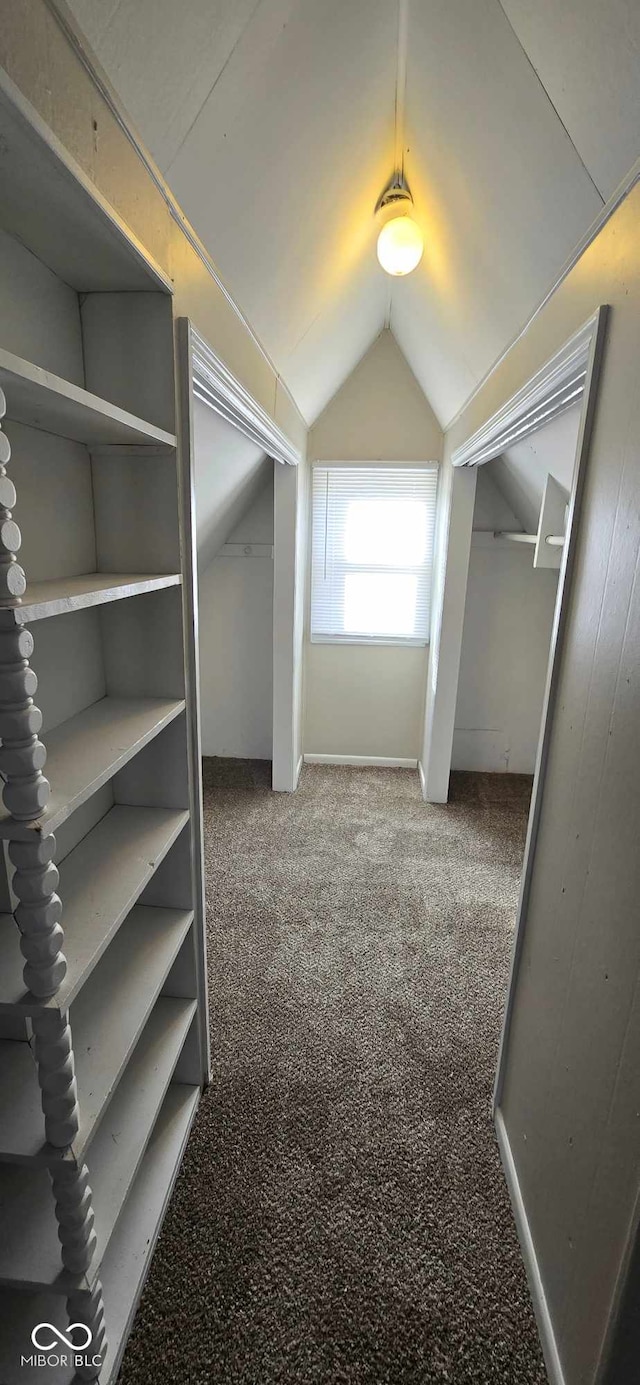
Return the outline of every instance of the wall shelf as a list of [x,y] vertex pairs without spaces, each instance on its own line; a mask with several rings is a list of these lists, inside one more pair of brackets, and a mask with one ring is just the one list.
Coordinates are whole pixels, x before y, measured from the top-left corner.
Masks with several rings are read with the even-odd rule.
[[91,573],[81,576],[76,576],[29,583],[27,592],[20,606],[15,609],[17,621],[22,624],[87,608],[91,608],[123,599],[179,585],[182,579],[180,573],[154,575]]
[[64,905],[64,950],[67,961],[67,973],[60,988],[52,998],[40,1000],[25,989],[22,973],[23,961],[17,945],[17,928],[12,915],[0,915],[0,1009],[34,1016],[46,1009],[65,1010],[74,999],[157,867],[189,820],[187,811],[115,805],[61,863],[58,890]]
[[104,444],[130,445],[143,444],[164,452],[176,447],[176,436],[157,427],[76,385],[0,347],[0,386],[7,397],[7,419],[39,429],[90,446]]
[[61,1267],[59,1242],[47,1169],[14,1164],[5,1170],[0,1197],[0,1217],[4,1231],[0,1245],[0,1285],[67,1294],[74,1285],[96,1277],[120,1213],[138,1169],[196,1009],[196,1002],[163,996],[156,1003],[93,1143],[91,1184],[95,1207],[97,1244],[89,1275],[72,1276]]
[[[185,387],[170,284],[21,95],[0,71],[0,143],[3,149],[3,197],[0,205],[2,336],[0,355],[0,486],[5,560],[0,565],[0,736],[3,800],[0,811],[0,995],[0,1368],[2,1385],[38,1385],[43,1369],[20,1361],[36,1350],[31,1333],[37,1322],[53,1323],[64,1339],[71,1322],[87,1327],[94,1361],[82,1374],[113,1385],[140,1289],[202,1089],[209,1079],[197,669],[196,568],[193,535],[193,460],[187,432],[175,437],[176,382]],[[71,1385],[74,1368],[46,1368],[50,1385]],[[109,1306],[105,1309],[102,1275],[109,1277]]]
[[128,699],[105,697],[47,734],[47,773],[52,785],[51,799],[40,818],[31,823],[17,823],[4,808],[0,809],[0,838],[26,839],[36,831],[54,832],[70,815],[185,709],[185,701],[154,698]]
[[56,1164],[62,1156],[77,1161],[85,1155],[165,979],[192,922],[192,914],[174,909],[136,906],[82,990],[72,1009],[75,1063],[80,1105],[80,1129],[66,1157],[44,1141],[42,1110],[31,1048],[26,1042],[4,1041],[0,1044],[0,1161],[46,1165]]

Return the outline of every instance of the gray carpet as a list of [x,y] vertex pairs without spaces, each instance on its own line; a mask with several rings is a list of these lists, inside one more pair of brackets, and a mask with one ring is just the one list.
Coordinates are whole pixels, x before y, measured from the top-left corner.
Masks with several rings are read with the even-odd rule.
[[270,794],[263,765],[205,761],[205,820],[214,1080],[202,1104],[161,1236],[121,1372],[121,1385],[334,1385],[400,1385],[404,1382],[454,1382],[458,1385],[544,1385],[546,1381],[524,1273],[490,1121],[490,1102],[531,781],[514,776],[456,775],[447,808],[423,805],[414,772],[307,766],[296,796]]

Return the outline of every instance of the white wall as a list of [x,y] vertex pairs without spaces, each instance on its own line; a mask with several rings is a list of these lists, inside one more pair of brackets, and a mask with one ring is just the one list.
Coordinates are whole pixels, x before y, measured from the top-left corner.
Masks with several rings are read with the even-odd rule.
[[272,751],[273,664],[273,560],[269,557],[226,556],[219,552],[224,543],[273,544],[273,464],[257,446],[206,406],[195,400],[194,411],[196,495],[196,521],[198,541],[201,715],[203,755],[271,759]]
[[453,744],[452,769],[533,773],[539,733],[558,577],[557,570],[533,570],[533,549],[523,545],[500,545],[490,535],[476,534],[471,548]]
[[[533,843],[509,1027],[505,1045],[500,1111],[503,1139],[508,1140],[529,1240],[523,1235],[541,1327],[545,1333],[549,1377],[573,1385],[632,1380],[637,1367],[637,1287],[623,1321],[631,1356],[611,1374],[601,1369],[614,1332],[620,1292],[637,1235],[640,1006],[640,934],[638,929],[640,778],[638,651],[640,624],[640,585],[637,580],[640,545],[640,394],[637,387],[640,308],[640,260],[638,252],[639,186],[629,195],[446,436],[444,469],[451,476],[450,455],[543,366],[602,303],[610,305],[601,379],[585,476],[537,833]],[[442,619],[442,648],[450,639],[446,611]]]
[[479,467],[473,521],[473,538],[469,562],[451,768],[532,774],[535,767],[559,570],[533,568],[533,548],[493,538],[494,529],[537,531],[541,502],[548,472],[570,493],[581,409],[576,406],[497,459]]
[[[307,637],[305,661],[305,705],[304,750],[306,754],[347,755],[417,760],[421,735],[427,660],[425,649],[411,647],[311,644]],[[318,461],[383,462],[436,461],[441,457],[442,435],[435,417],[390,332],[384,331],[322,415],[309,436],[310,457]]]

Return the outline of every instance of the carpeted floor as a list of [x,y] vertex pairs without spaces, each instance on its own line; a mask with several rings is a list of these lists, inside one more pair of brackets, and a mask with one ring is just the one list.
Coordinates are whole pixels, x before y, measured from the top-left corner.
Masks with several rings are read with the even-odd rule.
[[542,1385],[546,1382],[527,1286],[490,1122],[490,1100],[527,816],[529,780],[514,776],[456,775],[448,807],[424,807],[414,772],[307,766],[297,795],[271,795],[260,764],[206,761],[205,819],[214,1085],[204,1097],[162,1232],[120,1376],[122,1385],[396,1385],[438,1382],[474,1385]]

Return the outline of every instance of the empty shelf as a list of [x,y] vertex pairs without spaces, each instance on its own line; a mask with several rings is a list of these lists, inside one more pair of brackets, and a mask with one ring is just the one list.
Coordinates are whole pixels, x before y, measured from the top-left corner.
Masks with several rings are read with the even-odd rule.
[[88,445],[114,444],[121,445],[149,445],[164,451],[176,447],[176,437],[78,386],[4,349],[0,349],[0,385],[5,392],[7,401],[7,418]]
[[54,831],[72,812],[90,797],[184,709],[184,701],[155,698],[127,699],[105,697],[43,736],[48,750],[45,775],[50,779],[52,791],[49,803],[38,822],[21,824],[14,821],[5,808],[0,808],[0,837],[28,838],[34,830]]
[[[133,1182],[196,1009],[196,1002],[177,998],[158,999],[91,1147],[89,1178],[92,1191],[97,1246],[87,1279],[95,1279],[121,1209]],[[50,1179],[47,1169],[17,1165],[4,1168],[0,1201],[0,1216],[3,1232],[0,1248],[0,1285],[66,1293],[76,1280],[63,1269]]]
[[100,1377],[101,1385],[114,1385],[127,1336],[134,1314],[199,1100],[199,1088],[174,1082],[169,1088],[151,1139],[121,1217],[112,1238],[101,1270],[106,1320],[109,1326],[107,1351]]
[[[136,1044],[138,1038],[190,926],[193,914],[175,909],[135,906],[73,1005],[71,1019],[81,1125],[71,1153],[76,1158],[83,1158]],[[9,1040],[0,1042],[0,1161],[51,1164],[64,1155],[44,1142],[44,1126],[33,1054],[28,1043]]]
[[25,989],[22,975],[24,962],[20,951],[18,929],[11,915],[0,915],[0,1010],[19,1008],[22,1013],[33,1015],[47,1008],[63,1011],[71,1003],[147,883],[188,820],[190,814],[181,810],[116,805],[61,863],[59,891],[63,904],[64,952],[67,959],[67,973],[58,992],[50,1000],[39,1000]]
[[14,608],[16,617],[20,624],[99,605],[181,584],[181,574],[162,574],[158,575],[90,573],[86,575],[63,578],[29,584],[21,606]]

